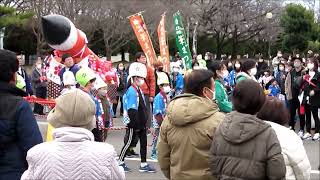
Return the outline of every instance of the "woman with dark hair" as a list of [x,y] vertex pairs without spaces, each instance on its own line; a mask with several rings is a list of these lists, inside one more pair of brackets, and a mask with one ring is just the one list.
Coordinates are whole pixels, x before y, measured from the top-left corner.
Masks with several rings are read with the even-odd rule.
[[126,89],[127,79],[127,72],[123,63],[119,63],[117,67],[117,75],[118,81],[117,94],[115,103],[113,103],[113,108],[114,116],[116,116],[117,109],[119,100],[120,98],[120,104],[121,102],[120,109],[120,116],[122,116],[123,112],[123,102],[122,97],[124,94]]
[[320,123],[318,113],[318,111],[320,107],[320,73],[318,70],[318,63],[315,58],[310,58],[307,63],[308,72],[305,76],[304,75],[302,88],[304,92],[304,96],[302,101],[302,105],[305,107],[306,125],[306,132],[303,137],[303,139],[311,139],[311,113],[312,113],[315,124],[315,133],[312,139],[315,140],[320,140]]
[[264,104],[266,97],[261,86],[256,82],[252,80],[243,80],[237,84],[233,92],[233,98],[232,100],[235,111],[232,112],[226,115],[224,119],[220,124],[215,133],[211,147],[211,166],[210,166],[213,176],[217,177],[217,179],[281,179],[285,177],[285,165],[278,139],[274,131],[269,124],[256,117],[256,115]]
[[243,80],[250,79],[251,79],[257,82],[256,78],[255,77],[257,73],[256,62],[254,60],[250,59],[246,60],[242,65],[242,69],[241,67],[242,72],[238,73],[236,77],[236,81],[237,83]]
[[229,100],[226,89],[224,85],[224,83],[223,79],[228,77],[228,71],[225,65],[226,64],[224,64],[220,62],[214,62],[209,68],[213,73],[213,77],[215,81],[215,99],[221,112],[223,112],[228,113],[232,111],[232,104]]
[[174,98],[167,107],[167,115],[163,121],[161,127],[158,145],[158,159],[160,167],[164,175],[169,179],[212,179],[209,169],[209,163],[208,159],[209,155],[211,142],[214,135],[215,130],[224,117],[224,116],[219,110],[218,106],[214,103],[215,85],[212,72],[205,70],[195,70],[186,76],[184,89],[185,93]]
[[285,64],[281,63],[279,63],[278,66],[278,72],[275,77],[275,78],[278,83],[281,90],[281,94],[284,95],[285,93],[285,81],[287,73],[286,74],[285,68]]
[[235,60],[234,65],[234,66],[233,70],[229,73],[228,82],[229,85],[232,90],[235,86],[236,82],[236,75],[241,72],[241,68],[242,64],[240,60]]
[[197,70],[201,69],[201,68],[198,61],[194,61],[192,64],[192,68],[193,70]]
[[279,140],[286,167],[286,179],[295,180],[293,179],[302,180],[309,180],[310,178],[311,166],[307,155],[301,139],[295,132],[286,127],[289,120],[289,114],[288,110],[283,102],[273,97],[268,97],[266,102],[257,115],[257,117],[261,119],[266,121],[267,123],[271,125],[277,135],[278,140]]

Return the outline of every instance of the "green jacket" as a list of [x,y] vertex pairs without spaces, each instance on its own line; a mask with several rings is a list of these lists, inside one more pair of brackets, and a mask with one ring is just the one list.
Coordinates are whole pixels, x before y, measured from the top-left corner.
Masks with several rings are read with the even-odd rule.
[[231,102],[229,101],[228,96],[225,89],[223,85],[219,80],[215,80],[215,95],[216,103],[217,103],[220,110],[222,112],[228,113],[232,111],[232,107],[233,107]]

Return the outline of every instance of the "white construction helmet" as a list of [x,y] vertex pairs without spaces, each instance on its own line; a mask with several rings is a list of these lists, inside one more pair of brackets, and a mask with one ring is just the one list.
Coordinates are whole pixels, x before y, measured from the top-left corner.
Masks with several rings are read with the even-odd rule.
[[66,85],[76,85],[76,82],[75,77],[73,73],[74,72],[68,71],[67,71],[63,73],[63,84]]
[[145,65],[141,63],[135,62],[131,64],[129,68],[129,72],[128,81],[133,77],[136,76],[144,78],[148,77],[147,76],[147,69]]
[[157,85],[169,84],[169,79],[166,73],[164,72],[158,72],[157,75]]
[[97,75],[96,77],[96,81],[94,83],[94,87],[98,90],[101,88],[107,87],[108,86],[103,80],[100,76]]

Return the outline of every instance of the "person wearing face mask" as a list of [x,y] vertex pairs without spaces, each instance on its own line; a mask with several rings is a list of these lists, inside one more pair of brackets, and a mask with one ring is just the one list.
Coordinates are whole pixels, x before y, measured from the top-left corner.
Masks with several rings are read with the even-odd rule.
[[127,84],[126,86],[127,76],[128,76],[124,65],[123,63],[119,63],[117,67],[117,76],[118,80],[117,93],[117,97],[115,103],[113,104],[113,108],[114,116],[116,116],[118,104],[120,99],[120,116],[124,115],[123,114],[123,103],[122,96],[124,95],[126,88]]
[[[63,54],[62,56],[61,63],[65,65],[65,67],[60,70],[59,74],[61,81],[62,83],[63,81],[63,74],[67,71],[71,71],[74,75],[75,76],[78,71],[79,71],[80,67],[74,63],[74,60],[71,55],[67,53],[68,54]],[[79,85],[76,86],[79,87]]]
[[142,172],[155,172],[156,170],[148,164],[146,160],[147,154],[147,119],[148,117],[146,104],[143,93],[141,89],[147,76],[147,69],[145,65],[141,63],[135,62],[130,65],[129,69],[129,73],[128,80],[131,84],[127,90],[123,97],[124,104],[124,108],[123,121],[127,127],[126,131],[126,135],[123,148],[122,149],[119,156],[119,165],[123,168],[125,172],[129,172],[132,170],[127,167],[124,161],[132,141],[137,137],[139,138],[140,142],[141,166],[140,164],[139,171]]
[[213,73],[213,77],[215,81],[215,100],[221,112],[228,113],[232,111],[232,104],[229,100],[226,89],[223,82],[223,79],[228,77],[229,74],[227,69],[225,65],[223,63],[219,62],[214,62],[216,63],[213,63],[209,70],[211,70]]
[[236,75],[241,72],[241,66],[242,62],[241,64],[240,60],[236,60],[234,63],[234,67],[232,71],[229,74],[228,79],[228,83],[231,89],[232,91],[234,87],[235,87],[236,81]]
[[184,86],[184,82],[182,74],[179,72],[180,68],[179,64],[177,63],[172,63],[172,67],[173,71],[171,81],[172,79],[172,84],[173,88],[172,90],[173,92],[172,97],[176,96],[182,93]]
[[256,62],[254,60],[250,59],[246,60],[242,65],[242,72],[238,73],[236,77],[236,83],[237,83],[243,80],[250,79],[251,79],[257,82],[256,78],[255,77],[256,73],[257,74]]
[[257,77],[261,77],[261,74],[262,76],[264,72],[268,69],[268,65],[264,60],[262,55],[261,54],[258,58],[257,73]]
[[155,137],[153,138],[151,159],[153,160],[157,160],[158,159],[157,152],[157,148],[156,148],[161,125],[166,114],[166,109],[167,105],[169,102],[168,94],[169,94],[171,90],[168,77],[167,76],[164,72],[162,72],[158,74],[158,78],[157,83],[159,87],[160,91],[156,96],[153,105],[153,127],[155,130]]
[[96,108],[96,126],[92,131],[92,132],[94,135],[94,140],[98,142],[102,142],[103,140],[102,133],[99,129],[99,118],[101,113],[100,104],[97,98],[96,97],[96,88],[94,87],[97,77],[93,70],[88,67],[82,67],[76,74],[76,80],[80,85],[80,89],[90,95],[91,99],[95,102]]
[[166,116],[164,119],[160,128],[160,134],[158,144],[158,160],[162,173],[169,179],[212,179],[209,169],[209,162],[208,160],[211,142],[214,136],[216,129],[224,117],[224,114],[220,112],[218,106],[215,102],[215,84],[212,71],[207,70],[194,70],[185,77],[185,93],[178,96],[173,99],[168,106]]
[[293,59],[292,59],[294,63],[294,67],[287,75],[285,82],[285,91],[286,97],[289,103],[290,113],[290,118],[289,125],[294,131],[295,127],[295,121],[296,111],[298,108],[298,113],[300,121],[300,130],[298,134],[301,137],[303,137],[304,133],[303,129],[305,125],[305,118],[303,114],[301,114],[300,107],[300,102],[298,98],[299,94],[300,95],[302,79],[303,73],[302,60],[303,59],[294,57]]
[[274,67],[280,63],[282,56],[282,52],[280,50],[277,52],[277,56],[273,58],[272,63],[273,67]]
[[308,70],[308,74],[305,75],[303,79],[303,84],[302,88],[304,91],[304,95],[303,99],[302,104],[305,108],[306,122],[306,132],[303,137],[303,139],[311,139],[311,115],[312,113],[315,124],[315,133],[312,139],[315,140],[320,140],[320,125],[318,111],[320,107],[320,74],[318,70],[317,71],[318,63],[315,59],[311,58],[308,61],[307,66]]
[[278,66],[279,72],[275,78],[279,85],[281,92],[282,95],[285,95],[285,81],[287,74],[285,70],[285,64],[281,63]]
[[[42,68],[42,63],[41,59],[36,62],[36,63],[32,73],[32,81],[34,85],[36,94],[36,97],[45,99],[47,95],[47,80]],[[44,115],[44,111],[43,113],[44,108],[42,105],[35,103],[34,110],[33,112],[40,115]]]

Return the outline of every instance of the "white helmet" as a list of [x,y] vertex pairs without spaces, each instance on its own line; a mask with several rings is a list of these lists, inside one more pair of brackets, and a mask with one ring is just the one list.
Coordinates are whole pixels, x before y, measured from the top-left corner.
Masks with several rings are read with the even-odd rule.
[[66,85],[76,85],[76,82],[74,74],[70,71],[67,71],[63,73],[63,84]]
[[135,62],[131,64],[129,68],[129,72],[128,81],[133,77],[136,76],[144,78],[148,77],[147,76],[147,69],[145,65],[141,63]]
[[100,76],[97,75],[96,77],[96,81],[94,83],[94,87],[98,90],[101,88],[107,87],[108,86],[103,80]]
[[158,73],[157,74],[158,77],[157,78],[157,85],[169,84],[169,79],[166,73],[164,72],[160,72]]

